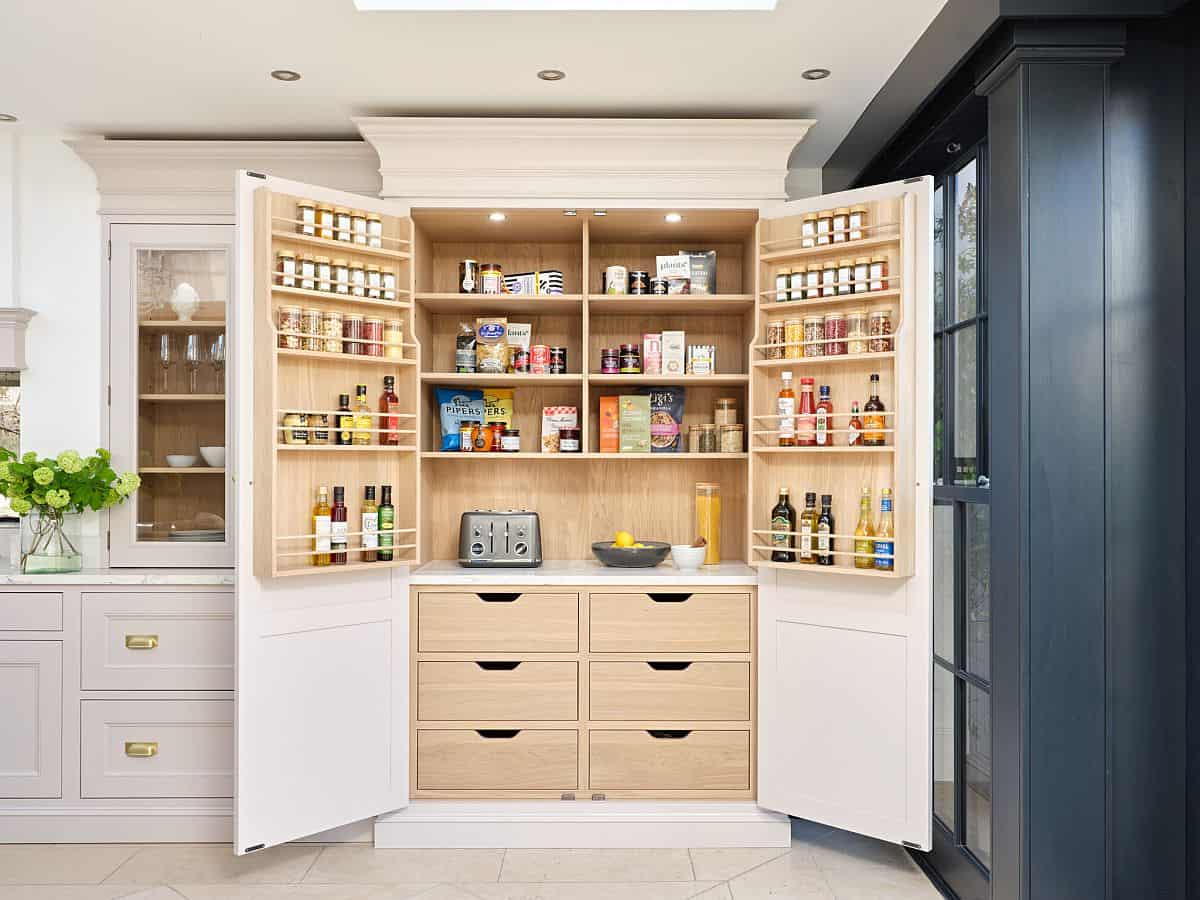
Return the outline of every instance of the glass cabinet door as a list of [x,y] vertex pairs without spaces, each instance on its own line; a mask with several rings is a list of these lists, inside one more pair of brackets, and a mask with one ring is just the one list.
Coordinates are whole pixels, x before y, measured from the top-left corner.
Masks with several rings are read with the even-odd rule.
[[110,560],[113,565],[232,565],[232,542],[228,530],[232,483],[226,468],[228,445],[229,338],[226,328],[232,284],[232,227],[216,225],[112,225],[111,230],[110,299],[111,446],[118,469],[136,469],[143,483],[133,500],[113,510],[110,523]]

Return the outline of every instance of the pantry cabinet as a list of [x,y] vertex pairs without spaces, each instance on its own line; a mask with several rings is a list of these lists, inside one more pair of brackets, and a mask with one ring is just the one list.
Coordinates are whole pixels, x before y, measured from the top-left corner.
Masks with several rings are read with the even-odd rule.
[[47,798],[60,796],[62,777],[62,691],[63,645],[61,641],[0,640],[0,708],[5,711],[5,725],[0,731],[0,798]]

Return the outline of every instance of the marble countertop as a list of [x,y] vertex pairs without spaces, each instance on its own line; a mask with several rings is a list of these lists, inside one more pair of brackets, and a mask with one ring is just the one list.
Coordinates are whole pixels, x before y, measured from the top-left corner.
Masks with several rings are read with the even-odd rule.
[[634,586],[648,584],[699,586],[742,585],[751,586],[757,584],[758,574],[756,569],[739,562],[704,567],[695,572],[682,572],[669,562],[650,568],[630,569],[607,567],[594,560],[565,561],[561,560],[547,561],[539,568],[463,568],[454,560],[438,560],[423,565],[411,571],[411,584],[444,585],[448,584],[479,585],[609,585]]
[[64,574],[27,575],[16,572],[0,572],[0,585],[78,585],[95,586],[99,585],[168,586],[233,586],[235,582],[234,570],[227,568],[195,569],[170,569],[160,568],[150,569],[128,568],[86,568],[79,572]]

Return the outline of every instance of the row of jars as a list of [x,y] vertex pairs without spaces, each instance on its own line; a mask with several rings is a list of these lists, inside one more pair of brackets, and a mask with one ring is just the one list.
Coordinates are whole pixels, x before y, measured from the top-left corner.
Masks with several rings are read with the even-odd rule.
[[870,310],[861,309],[795,318],[768,321],[763,351],[766,359],[790,359],[886,352],[893,350],[891,309],[886,308]]
[[803,214],[801,221],[801,246],[806,248],[830,244],[844,243],[863,239],[868,228],[868,207],[859,205]]
[[280,250],[277,255],[277,281],[282,286],[372,299],[397,300],[397,277],[394,269],[338,258],[300,254],[287,250]]
[[281,306],[278,315],[278,346],[283,349],[352,354],[400,360],[404,358],[404,325],[401,319],[391,319],[295,306]]
[[888,288],[890,280],[888,258],[882,254],[871,257],[844,258],[778,270],[775,277],[775,302],[819,299],[849,294],[882,291]]
[[357,244],[374,248],[382,248],[383,238],[383,224],[381,215],[325,204],[317,204],[310,201],[301,201],[297,209],[297,232],[303,235]]

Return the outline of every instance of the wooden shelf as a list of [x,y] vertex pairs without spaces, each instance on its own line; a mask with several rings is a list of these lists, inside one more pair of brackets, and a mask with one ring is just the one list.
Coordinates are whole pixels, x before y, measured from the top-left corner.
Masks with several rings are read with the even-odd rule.
[[595,385],[694,385],[701,386],[746,385],[749,381],[749,374],[682,375],[619,375],[593,373],[588,375],[588,383]]
[[344,256],[348,257],[363,256],[397,260],[411,260],[411,253],[371,247],[363,244],[304,235],[294,231],[274,228],[271,233],[274,239],[329,250],[331,256]]
[[[409,309],[413,306],[408,300],[390,300],[362,297],[328,291],[322,291],[291,287],[272,283],[272,293],[307,298],[322,301],[341,303],[357,306],[368,306],[400,310]],[[396,294],[408,294],[407,290],[397,289]]]
[[[418,565],[416,560],[394,560],[389,562],[382,561],[349,563],[342,565],[320,566],[300,566],[293,568],[288,567],[280,568],[276,571],[275,576],[280,577],[327,574],[332,571],[336,573],[386,569]],[[395,552],[409,552],[407,549]]]
[[754,361],[752,365],[757,368],[781,368],[829,364],[841,364],[851,362],[864,362],[878,360],[892,360],[897,355],[895,351],[859,354],[846,354],[831,356],[797,358],[787,359],[767,359]]
[[726,314],[739,314],[753,308],[755,299],[752,294],[682,295],[613,295],[600,294],[588,296],[588,311],[593,313],[626,315],[649,314],[698,314],[703,315]]
[[860,577],[890,579],[894,580],[909,577],[894,571],[885,571],[873,569],[861,569],[850,566],[823,566],[815,564],[774,562],[767,560],[753,560],[748,565],[809,574],[853,576]]
[[863,454],[894,453],[896,449],[892,446],[835,446],[825,447],[812,447],[808,446],[800,447],[751,447],[751,453],[778,454]]
[[582,294],[546,295],[472,294],[419,292],[414,296],[418,305],[428,311],[439,314],[470,313],[494,313],[560,315],[582,314]]
[[[765,301],[759,304],[759,311],[770,313],[778,313],[815,308],[828,308],[840,306],[868,305],[881,300],[898,300],[900,296],[899,288],[882,291],[842,294],[833,297],[803,300],[779,301]],[[774,295],[776,291],[770,291],[766,294]]]
[[205,403],[226,401],[227,394],[177,394],[155,393],[146,393],[138,395],[140,400],[148,402],[167,402],[171,403],[184,402],[201,402]]
[[194,320],[190,321],[168,320],[141,320],[138,324],[142,330],[198,331],[225,330],[227,323],[223,320]]
[[588,460],[620,461],[637,460],[672,461],[676,462],[691,461],[700,462],[718,460],[748,460],[748,453],[603,453],[595,452],[573,453],[548,453],[532,452],[508,453],[441,451],[423,451],[421,455],[423,459],[460,460],[502,460],[513,461],[524,460],[553,461]]
[[[283,452],[316,452],[387,453],[416,453],[416,447],[405,447],[372,445],[300,444],[277,444],[276,449]],[[332,428],[324,428],[320,430],[335,430]]]
[[370,365],[401,366],[412,366],[416,364],[416,360],[410,359],[403,359],[399,360],[355,354],[337,353],[330,353],[319,351],[276,348],[275,352],[277,357],[329,362],[361,363]]
[[206,466],[186,467],[178,467],[162,466],[160,467],[142,467],[138,469],[138,474],[151,475],[190,475],[225,474],[225,467],[210,467]]
[[767,264],[785,261],[833,256],[852,257],[867,249],[900,244],[900,235],[864,238],[854,241],[827,244],[808,248],[800,247],[788,250],[760,252],[759,261]]
[[584,377],[578,373],[547,375],[537,375],[522,373],[489,374],[485,373],[452,373],[422,372],[420,376],[422,381],[449,384],[468,384],[494,386],[514,386],[535,384],[542,385],[550,384],[581,385]]

